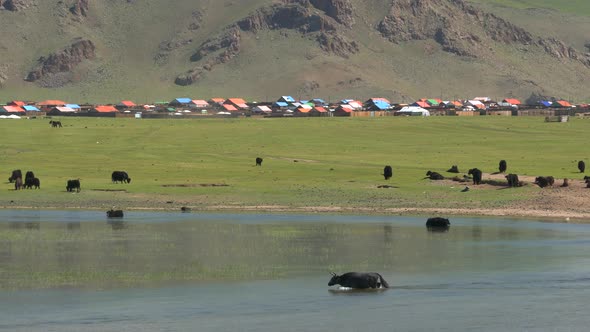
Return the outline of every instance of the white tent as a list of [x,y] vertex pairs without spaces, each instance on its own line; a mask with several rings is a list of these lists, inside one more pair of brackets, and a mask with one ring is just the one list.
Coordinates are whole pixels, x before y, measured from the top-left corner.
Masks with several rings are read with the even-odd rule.
[[9,115],[0,115],[0,119],[21,119],[21,117],[17,115],[13,114]]
[[398,111],[396,113],[400,115],[423,116],[430,116],[430,112],[427,110],[421,107],[415,106],[406,106],[404,107]]

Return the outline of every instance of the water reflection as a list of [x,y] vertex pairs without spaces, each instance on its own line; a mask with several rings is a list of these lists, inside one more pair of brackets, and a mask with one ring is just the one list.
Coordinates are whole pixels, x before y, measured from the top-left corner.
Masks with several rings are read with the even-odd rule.
[[[452,231],[440,233],[426,231],[422,220],[415,223],[365,223],[360,216],[358,223],[310,222],[298,223],[296,217],[275,222],[257,223],[242,223],[240,219],[253,220],[253,215],[236,215],[226,219],[200,219],[196,217],[147,223],[115,219],[80,222],[32,221],[0,222],[0,273],[0,289],[74,286],[79,287],[104,288],[192,281],[274,279],[297,275],[320,274],[329,272],[370,271],[405,273],[447,273],[457,271],[475,271],[480,272],[508,269],[536,269],[539,261],[556,268],[570,259],[568,252],[579,243],[587,243],[587,233],[564,232],[558,229],[513,226],[492,221],[476,222],[466,225],[454,223]],[[553,244],[552,251],[538,250],[549,241]],[[556,246],[555,243],[567,243],[569,246]]]

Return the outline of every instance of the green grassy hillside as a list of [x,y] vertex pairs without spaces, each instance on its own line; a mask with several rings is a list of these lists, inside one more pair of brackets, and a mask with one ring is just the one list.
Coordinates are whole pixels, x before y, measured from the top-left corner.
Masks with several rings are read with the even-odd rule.
[[[209,72],[196,84],[184,87],[174,84],[174,78],[197,65],[189,60],[202,42],[221,33],[223,29],[273,1],[267,0],[228,1],[176,0],[173,7],[166,2],[151,0],[130,3],[109,1],[91,2],[88,17],[77,19],[68,11],[69,2],[49,0],[18,12],[0,11],[0,71],[6,78],[0,89],[0,100],[23,99],[27,100],[62,99],[72,102],[117,102],[123,99],[131,99],[137,102],[149,102],[183,96],[199,98],[240,96],[252,100],[274,100],[277,96],[288,94],[303,98],[314,97],[336,100],[346,97],[362,99],[374,96],[384,96],[400,102],[409,102],[421,97],[464,98],[480,95],[526,98],[533,92],[582,102],[590,99],[587,88],[590,70],[579,63],[551,58],[547,54],[522,50],[519,46],[498,45],[488,55],[475,59],[463,58],[444,51],[433,39],[394,44],[382,37],[374,28],[389,10],[389,0],[353,1],[355,24],[351,29],[343,28],[340,33],[359,44],[359,51],[347,59],[321,50],[314,38],[292,30],[263,30],[257,33],[243,32],[239,55]],[[583,52],[589,20],[590,5],[579,1],[563,2],[548,1],[497,1],[477,5],[489,12],[495,12],[538,36],[560,38]],[[97,58],[75,69],[73,82],[60,88],[44,88],[23,80],[39,58],[66,47],[76,37],[91,39],[97,46]],[[162,43],[192,40],[168,52],[164,60],[156,61]],[[202,15],[199,30],[188,30],[197,9]],[[552,8],[560,11],[530,11],[529,7]]]

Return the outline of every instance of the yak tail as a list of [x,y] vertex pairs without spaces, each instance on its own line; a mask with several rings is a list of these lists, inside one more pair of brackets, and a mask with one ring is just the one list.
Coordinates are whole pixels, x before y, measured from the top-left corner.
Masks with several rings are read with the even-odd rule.
[[377,274],[379,277],[381,281],[381,285],[385,288],[389,288],[389,285],[385,279],[378,273]]

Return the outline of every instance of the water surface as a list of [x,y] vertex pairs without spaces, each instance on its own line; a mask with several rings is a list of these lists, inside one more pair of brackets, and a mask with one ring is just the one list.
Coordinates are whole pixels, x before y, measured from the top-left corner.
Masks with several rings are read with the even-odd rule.
[[[396,217],[251,214],[150,213],[128,212],[122,221],[107,221],[103,212],[69,211],[27,211],[1,210],[0,215],[0,330],[13,331],[357,331],[397,330],[486,331],[585,331],[590,321],[585,312],[590,303],[590,226],[559,224],[530,220],[475,218],[453,218],[450,231],[443,233],[426,232],[423,217]],[[338,273],[353,271],[379,271],[393,288],[382,292],[331,292],[327,284],[331,270]]]

